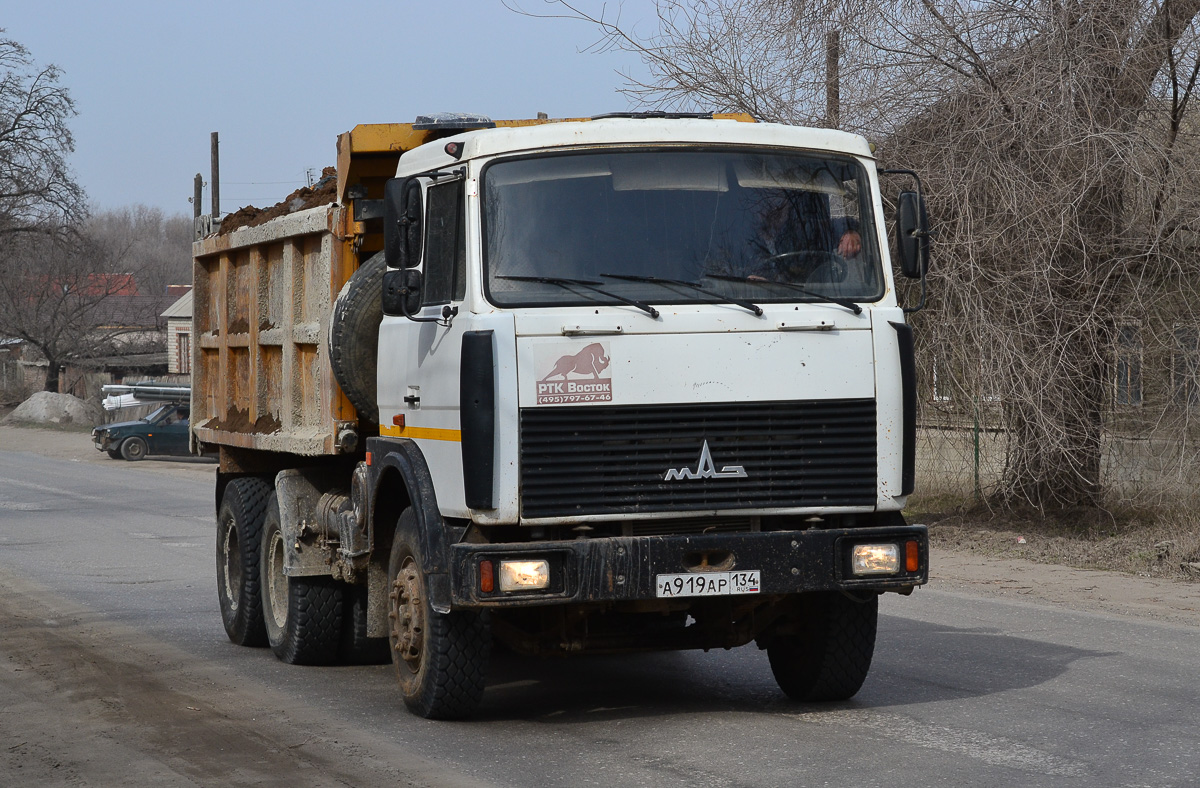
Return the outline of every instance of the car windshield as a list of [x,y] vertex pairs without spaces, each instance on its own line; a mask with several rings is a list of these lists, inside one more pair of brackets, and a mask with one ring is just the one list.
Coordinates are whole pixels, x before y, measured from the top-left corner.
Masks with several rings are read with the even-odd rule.
[[492,162],[483,172],[486,291],[491,302],[503,306],[620,303],[623,298],[653,303],[717,302],[738,299],[759,303],[843,299],[874,301],[883,294],[883,278],[866,172],[855,159],[833,155],[683,150],[632,151],[624,150],[551,155]]
[[180,409],[178,405],[173,404],[160,407],[144,418],[144,421],[154,424],[159,424],[161,421],[161,426],[164,426],[176,423],[186,417],[186,411]]

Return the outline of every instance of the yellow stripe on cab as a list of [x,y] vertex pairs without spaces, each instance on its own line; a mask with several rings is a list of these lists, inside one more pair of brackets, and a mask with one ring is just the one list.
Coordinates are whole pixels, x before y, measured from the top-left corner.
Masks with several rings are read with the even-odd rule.
[[380,425],[380,435],[390,437],[400,437],[414,439],[424,439],[457,442],[461,442],[461,430],[418,427],[407,425],[403,427],[386,425]]

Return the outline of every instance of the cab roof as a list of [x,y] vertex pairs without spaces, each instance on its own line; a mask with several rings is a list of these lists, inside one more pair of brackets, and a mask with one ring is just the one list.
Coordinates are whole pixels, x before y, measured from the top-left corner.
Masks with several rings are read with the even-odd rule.
[[[772,123],[746,123],[731,119],[720,119],[616,117],[584,121],[569,121],[522,127],[500,126],[463,132],[408,151],[399,159],[396,175],[405,175],[453,165],[457,161],[530,151],[558,148],[668,144],[726,145],[817,150],[846,153],[867,158],[873,157],[869,145],[862,136],[835,130],[799,127]],[[462,154],[456,158],[445,151],[446,143],[456,142],[462,144]]]

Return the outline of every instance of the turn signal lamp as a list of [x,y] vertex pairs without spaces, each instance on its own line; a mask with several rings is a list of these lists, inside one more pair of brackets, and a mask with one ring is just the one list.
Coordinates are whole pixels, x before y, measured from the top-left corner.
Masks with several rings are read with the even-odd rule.
[[919,557],[919,543],[914,540],[906,542],[906,571],[913,573],[917,572],[920,568]]
[[499,583],[501,591],[507,592],[514,591],[546,589],[549,585],[549,562],[545,560],[525,560],[521,561],[500,561],[500,578]]
[[898,545],[894,544],[868,544],[854,546],[852,553],[852,573],[857,576],[896,574],[900,568],[900,553]]
[[494,589],[494,569],[493,562],[489,560],[484,560],[480,562],[480,590],[485,593],[491,593]]

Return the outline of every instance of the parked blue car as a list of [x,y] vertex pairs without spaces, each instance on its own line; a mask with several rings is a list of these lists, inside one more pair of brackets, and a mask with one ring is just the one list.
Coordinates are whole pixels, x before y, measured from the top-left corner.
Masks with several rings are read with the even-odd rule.
[[149,454],[188,455],[189,404],[172,403],[159,408],[146,417],[138,420],[98,426],[92,430],[93,441],[97,450],[104,451],[113,459],[123,458],[129,461],[141,460]]

